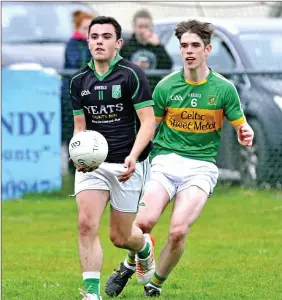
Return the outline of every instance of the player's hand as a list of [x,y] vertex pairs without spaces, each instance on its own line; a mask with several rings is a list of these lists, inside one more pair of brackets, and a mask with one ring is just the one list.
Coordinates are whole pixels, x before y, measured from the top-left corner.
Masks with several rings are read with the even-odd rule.
[[251,147],[253,142],[254,134],[253,130],[249,125],[248,123],[243,123],[239,128],[237,133],[238,139],[238,141],[241,145]]
[[130,155],[125,158],[124,167],[128,168],[127,169],[126,171],[122,173],[118,176],[118,180],[121,182],[126,182],[132,175],[135,171],[136,163],[136,157]]
[[[74,164],[74,165],[76,168],[78,172],[82,172],[84,173],[91,172],[97,169],[97,167],[92,167],[92,168],[84,166],[78,166]],[[70,160],[68,161],[73,162],[71,158],[68,159]]]
[[75,165],[76,168],[78,172],[82,172],[84,173],[91,172],[97,169],[97,167],[91,167],[93,168],[87,167],[77,166]]

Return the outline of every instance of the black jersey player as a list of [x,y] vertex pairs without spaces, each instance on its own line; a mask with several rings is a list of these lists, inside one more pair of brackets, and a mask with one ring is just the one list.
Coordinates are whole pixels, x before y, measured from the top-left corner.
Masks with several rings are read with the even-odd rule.
[[119,54],[123,41],[121,37],[121,27],[116,20],[110,17],[101,16],[92,20],[89,28],[88,43],[93,58],[88,65],[73,76],[70,83],[70,91],[73,105],[74,125],[74,134],[85,129],[98,131],[105,136],[109,146],[109,151],[106,161],[94,170],[77,168],[75,179],[75,193],[78,207],[79,253],[84,282],[86,291],[82,291],[83,299],[92,300],[100,299],[100,273],[102,265],[103,254],[98,235],[100,219],[109,199],[111,204],[110,225],[110,238],[115,246],[136,251],[145,265],[148,260],[152,261],[152,252],[153,243],[149,235],[143,235],[142,231],[133,224],[149,165],[147,159],[155,128],[155,122],[152,96],[147,77],[138,66],[122,58]]

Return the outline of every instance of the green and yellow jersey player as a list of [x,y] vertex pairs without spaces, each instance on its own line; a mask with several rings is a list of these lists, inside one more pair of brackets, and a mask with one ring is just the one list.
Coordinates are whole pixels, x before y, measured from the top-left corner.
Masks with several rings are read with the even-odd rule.
[[[169,75],[159,82],[154,91],[153,97],[154,103],[154,110],[159,129],[154,141],[153,149],[151,153],[151,169],[150,180],[147,184],[135,222],[137,226],[147,233],[151,232],[165,208],[171,200],[175,198],[170,224],[168,238],[160,254],[153,277],[148,276],[149,272],[145,272],[142,276],[148,282],[143,289],[146,297],[156,297],[160,296],[163,284],[179,261],[184,251],[187,235],[192,225],[198,218],[209,196],[212,192],[217,182],[218,176],[218,169],[215,163],[215,157],[218,151],[220,140],[220,135],[224,117],[226,117],[237,132],[238,140],[242,145],[251,146],[254,135],[252,128],[248,125],[240,104],[238,93],[232,83],[208,67],[206,60],[212,49],[211,38],[214,30],[212,24],[193,20],[177,24],[175,33],[180,43],[180,51],[184,65],[182,69]],[[112,275],[106,284],[106,294],[111,295],[118,295],[123,289],[132,273],[134,266],[134,252],[130,251],[123,263],[123,272],[116,271],[116,276]],[[148,270],[152,273],[152,268],[148,264]],[[137,268],[137,277],[141,277]],[[184,290],[185,294],[184,298],[189,298]]]

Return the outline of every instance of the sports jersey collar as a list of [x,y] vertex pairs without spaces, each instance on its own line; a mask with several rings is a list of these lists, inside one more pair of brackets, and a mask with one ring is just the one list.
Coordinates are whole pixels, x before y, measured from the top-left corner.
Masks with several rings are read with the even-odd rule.
[[210,67],[209,70],[210,68],[210,72],[209,74],[206,78],[206,79],[203,80],[198,82],[191,81],[185,78],[184,75],[184,69],[183,67],[181,74],[182,77],[185,82],[191,85],[201,85],[207,82],[208,82],[212,75],[213,70]]
[[115,66],[119,61],[123,59],[123,58],[118,52],[114,59],[110,61],[110,63],[109,70],[105,73],[102,75],[97,74],[95,70],[95,66],[93,58],[92,58],[88,64],[89,67],[93,70],[96,77],[100,80],[102,80],[110,74]]

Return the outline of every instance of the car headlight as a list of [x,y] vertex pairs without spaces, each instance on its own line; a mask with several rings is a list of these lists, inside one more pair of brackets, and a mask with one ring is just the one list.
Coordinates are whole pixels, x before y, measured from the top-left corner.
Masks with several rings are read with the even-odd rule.
[[282,97],[277,95],[274,96],[274,101],[278,106],[282,111]]

